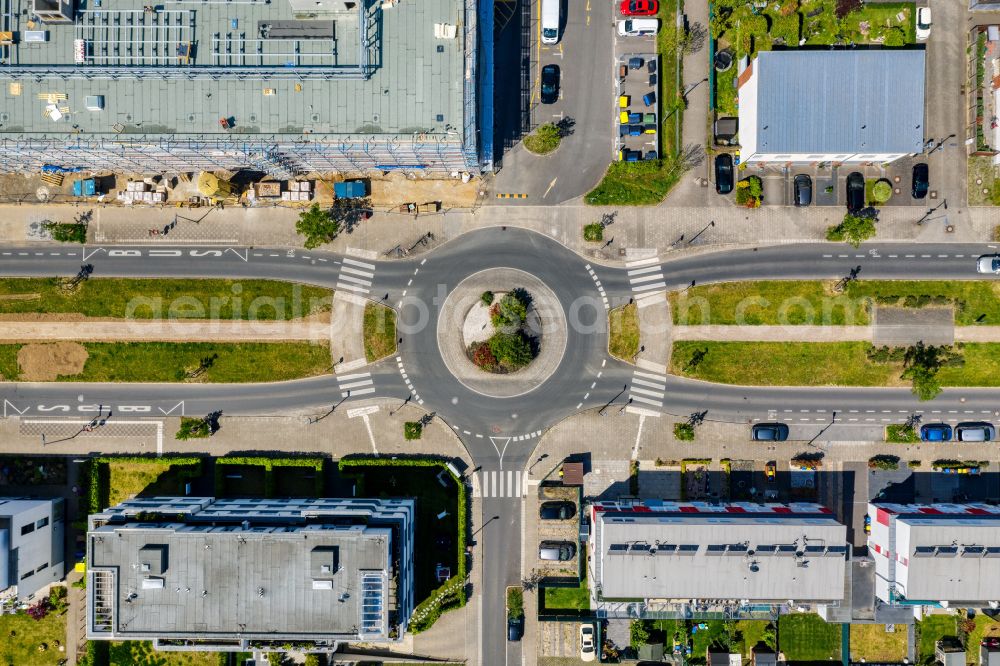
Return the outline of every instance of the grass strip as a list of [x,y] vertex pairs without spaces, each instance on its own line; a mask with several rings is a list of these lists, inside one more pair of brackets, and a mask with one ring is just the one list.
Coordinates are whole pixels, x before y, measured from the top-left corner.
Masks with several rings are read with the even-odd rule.
[[984,281],[851,281],[844,292],[839,294],[833,291],[834,281],[749,281],[698,286],[669,294],[674,324],[686,325],[866,325],[870,323],[869,310],[871,305],[917,308],[928,306],[953,305],[956,325],[1000,325],[1000,285]]
[[90,278],[71,290],[66,288],[66,281],[60,278],[0,278],[0,314],[79,314],[84,316],[141,319],[169,318],[258,320],[263,321],[287,320],[331,309],[332,290],[294,283],[266,280]]
[[[899,379],[903,369],[900,361],[874,362],[866,355],[871,346],[868,342],[732,342],[680,341],[674,343],[670,369],[673,374],[720,383],[748,385],[806,386],[856,386],[869,387],[906,386],[909,382]],[[941,386],[966,387],[1000,387],[1000,343],[961,343],[955,346],[964,356],[964,366],[944,366],[936,372]]]
[[[61,375],[57,381],[80,382],[177,382],[192,381],[212,383],[247,383],[281,381],[313,376],[325,373],[330,368],[330,351],[326,343],[220,343],[122,342],[118,343],[82,343],[88,354],[83,371],[74,375]],[[211,365],[195,378],[190,377],[201,365],[203,361],[215,355]],[[0,352],[1,359],[8,352]]]
[[394,310],[386,306],[374,303],[368,303],[365,307],[363,322],[363,335],[366,360],[372,362],[386,357],[395,353],[397,347],[396,330],[396,314]]
[[19,377],[20,372],[17,358],[18,352],[21,348],[21,344],[9,344],[5,345],[0,345],[0,381],[16,381]]
[[638,313],[638,307],[634,302],[609,311],[609,352],[612,356],[631,363],[639,351],[640,337]]
[[789,662],[823,662],[840,659],[841,625],[828,623],[815,614],[798,613],[780,616],[778,634],[779,648],[785,655]]

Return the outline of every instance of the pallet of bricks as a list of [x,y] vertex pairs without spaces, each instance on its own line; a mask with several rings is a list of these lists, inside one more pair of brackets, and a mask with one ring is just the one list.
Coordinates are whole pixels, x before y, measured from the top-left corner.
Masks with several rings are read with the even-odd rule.
[[282,192],[281,197],[283,201],[298,202],[310,201],[312,198],[312,181],[288,181],[288,191]]
[[124,192],[119,193],[118,198],[127,204],[144,203],[152,204],[165,202],[166,196],[164,192],[160,192],[152,191],[152,186],[148,183],[141,181],[129,181]]

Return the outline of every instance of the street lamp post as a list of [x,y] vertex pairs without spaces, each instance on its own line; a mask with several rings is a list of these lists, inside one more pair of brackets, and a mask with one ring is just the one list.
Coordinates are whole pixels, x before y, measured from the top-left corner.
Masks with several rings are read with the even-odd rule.
[[604,413],[610,405],[614,403],[628,388],[627,383],[620,392],[599,410],[599,415],[604,416]]

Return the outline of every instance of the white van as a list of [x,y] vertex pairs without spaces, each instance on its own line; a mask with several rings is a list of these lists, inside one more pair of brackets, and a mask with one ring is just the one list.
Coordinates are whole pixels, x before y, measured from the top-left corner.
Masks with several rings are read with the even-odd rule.
[[541,40],[543,44],[556,44],[559,40],[560,14],[560,4],[561,0],[542,0],[541,19]]
[[617,31],[619,36],[652,36],[656,34],[658,30],[658,19],[643,19],[627,19],[619,21]]

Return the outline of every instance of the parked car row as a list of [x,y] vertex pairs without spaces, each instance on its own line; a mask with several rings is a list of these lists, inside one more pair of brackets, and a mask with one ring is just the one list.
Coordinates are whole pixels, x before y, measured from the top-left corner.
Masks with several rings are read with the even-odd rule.
[[940,423],[923,424],[920,429],[920,440],[927,442],[945,442],[952,441],[954,435],[956,441],[965,442],[988,442],[996,439],[996,428],[989,422],[966,422],[958,424],[954,429],[948,424]]

